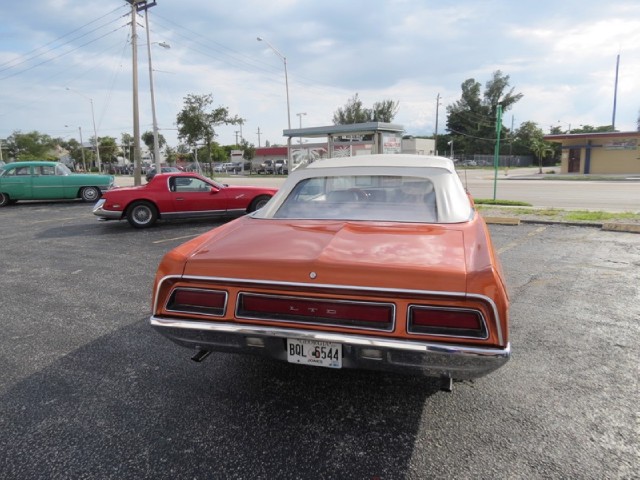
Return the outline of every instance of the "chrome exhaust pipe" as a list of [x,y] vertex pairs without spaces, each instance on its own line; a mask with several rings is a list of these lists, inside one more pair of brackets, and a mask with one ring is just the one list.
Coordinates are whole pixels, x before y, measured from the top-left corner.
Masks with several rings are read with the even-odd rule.
[[453,386],[453,379],[449,376],[444,375],[440,377],[440,390],[443,391],[448,392],[452,392]]
[[210,355],[211,351],[202,349],[201,348],[198,352],[191,357],[191,360],[198,363],[202,362],[204,359]]

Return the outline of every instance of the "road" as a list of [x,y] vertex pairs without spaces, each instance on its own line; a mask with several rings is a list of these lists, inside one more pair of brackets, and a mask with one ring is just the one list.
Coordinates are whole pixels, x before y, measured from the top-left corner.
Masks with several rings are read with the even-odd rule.
[[504,266],[512,300],[511,319],[513,358],[505,367],[482,379],[456,384],[452,393],[439,392],[435,381],[380,373],[304,367],[233,354],[213,354],[201,365],[189,361],[190,352],[167,341],[148,326],[151,285],[157,264],[166,251],[218,224],[209,222],[165,223],[140,232],[123,223],[98,223],[89,205],[73,202],[32,202],[1,209],[2,239],[0,294],[0,468],[2,479],[78,478],[107,479],[314,478],[413,479],[436,478],[586,479],[637,478],[640,451],[638,429],[638,364],[640,357],[640,256],[637,234],[606,232],[595,228],[552,225],[490,226]]
[[[496,184],[496,199],[522,201],[541,208],[580,209],[614,212],[640,212],[640,178],[627,181],[587,181],[565,180],[533,180],[539,168],[510,169],[506,177],[504,169],[500,170]],[[492,170],[478,169],[459,170],[460,177],[469,191],[475,198],[492,199],[494,194],[494,174]],[[258,175],[240,176],[232,176],[219,178],[224,183],[240,185],[261,185],[278,187],[284,182],[284,177]],[[131,176],[124,176],[117,179],[118,185],[125,186],[134,184]]]

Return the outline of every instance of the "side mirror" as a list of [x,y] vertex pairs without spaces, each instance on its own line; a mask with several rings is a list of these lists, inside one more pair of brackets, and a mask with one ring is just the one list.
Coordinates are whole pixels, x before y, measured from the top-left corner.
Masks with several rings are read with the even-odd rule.
[[213,186],[211,186],[210,191],[211,194],[217,194],[220,190],[217,188]]

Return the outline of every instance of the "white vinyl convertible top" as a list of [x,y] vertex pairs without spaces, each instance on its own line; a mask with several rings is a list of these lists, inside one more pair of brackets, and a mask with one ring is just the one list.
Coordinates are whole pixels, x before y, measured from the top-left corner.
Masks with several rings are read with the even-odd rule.
[[347,157],[329,158],[316,161],[306,166],[306,169],[327,168],[367,167],[371,168],[378,167],[387,167],[391,166],[396,167],[419,168],[430,167],[447,169],[450,172],[455,172],[455,168],[453,162],[449,159],[444,157],[434,156],[402,154],[379,154],[377,155],[366,155]]
[[[473,215],[473,208],[451,160],[443,157],[399,154],[374,155],[334,158],[316,161],[303,168],[294,171],[267,205],[253,214],[254,218],[284,218],[414,222],[423,223],[458,223],[468,221]],[[416,202],[410,204],[398,199],[401,192],[405,192],[421,182],[423,186],[422,194],[414,197],[428,205],[432,213],[419,213],[424,210]]]

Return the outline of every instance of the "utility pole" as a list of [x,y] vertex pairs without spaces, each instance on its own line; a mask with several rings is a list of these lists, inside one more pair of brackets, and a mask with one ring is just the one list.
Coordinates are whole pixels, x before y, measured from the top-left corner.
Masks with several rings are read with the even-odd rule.
[[440,104],[439,100],[441,98],[439,93],[437,94],[436,105],[436,114],[435,123],[434,144],[434,154],[437,155],[438,153],[437,147],[438,129],[439,106]]
[[505,176],[507,176],[509,167],[512,160],[512,152],[513,140],[514,120],[514,116],[512,115],[511,125],[511,129],[509,133],[509,155],[505,171]]
[[133,96],[133,117],[134,163],[134,185],[138,186],[141,185],[141,157],[140,152],[141,148],[140,143],[139,110],[138,99],[138,70],[137,47],[137,33],[136,29],[137,21],[137,13],[136,8],[138,3],[143,3],[138,0],[127,0],[131,5],[131,31],[132,53],[132,68],[133,76],[132,80]]
[[257,133],[258,137],[258,146],[260,149],[261,145],[261,132],[259,126],[258,129],[256,133]]
[[496,140],[494,158],[494,181],[493,200],[496,200],[497,179],[499,158],[500,146],[500,139],[502,124],[502,105],[498,104],[496,114]]
[[241,131],[234,131],[235,135],[235,144],[238,145],[239,145],[238,140],[238,136],[240,132]]
[[612,124],[612,128],[614,132],[615,130],[616,109],[617,101],[618,78],[619,70],[620,54],[617,55],[615,75],[614,98],[613,105]]

